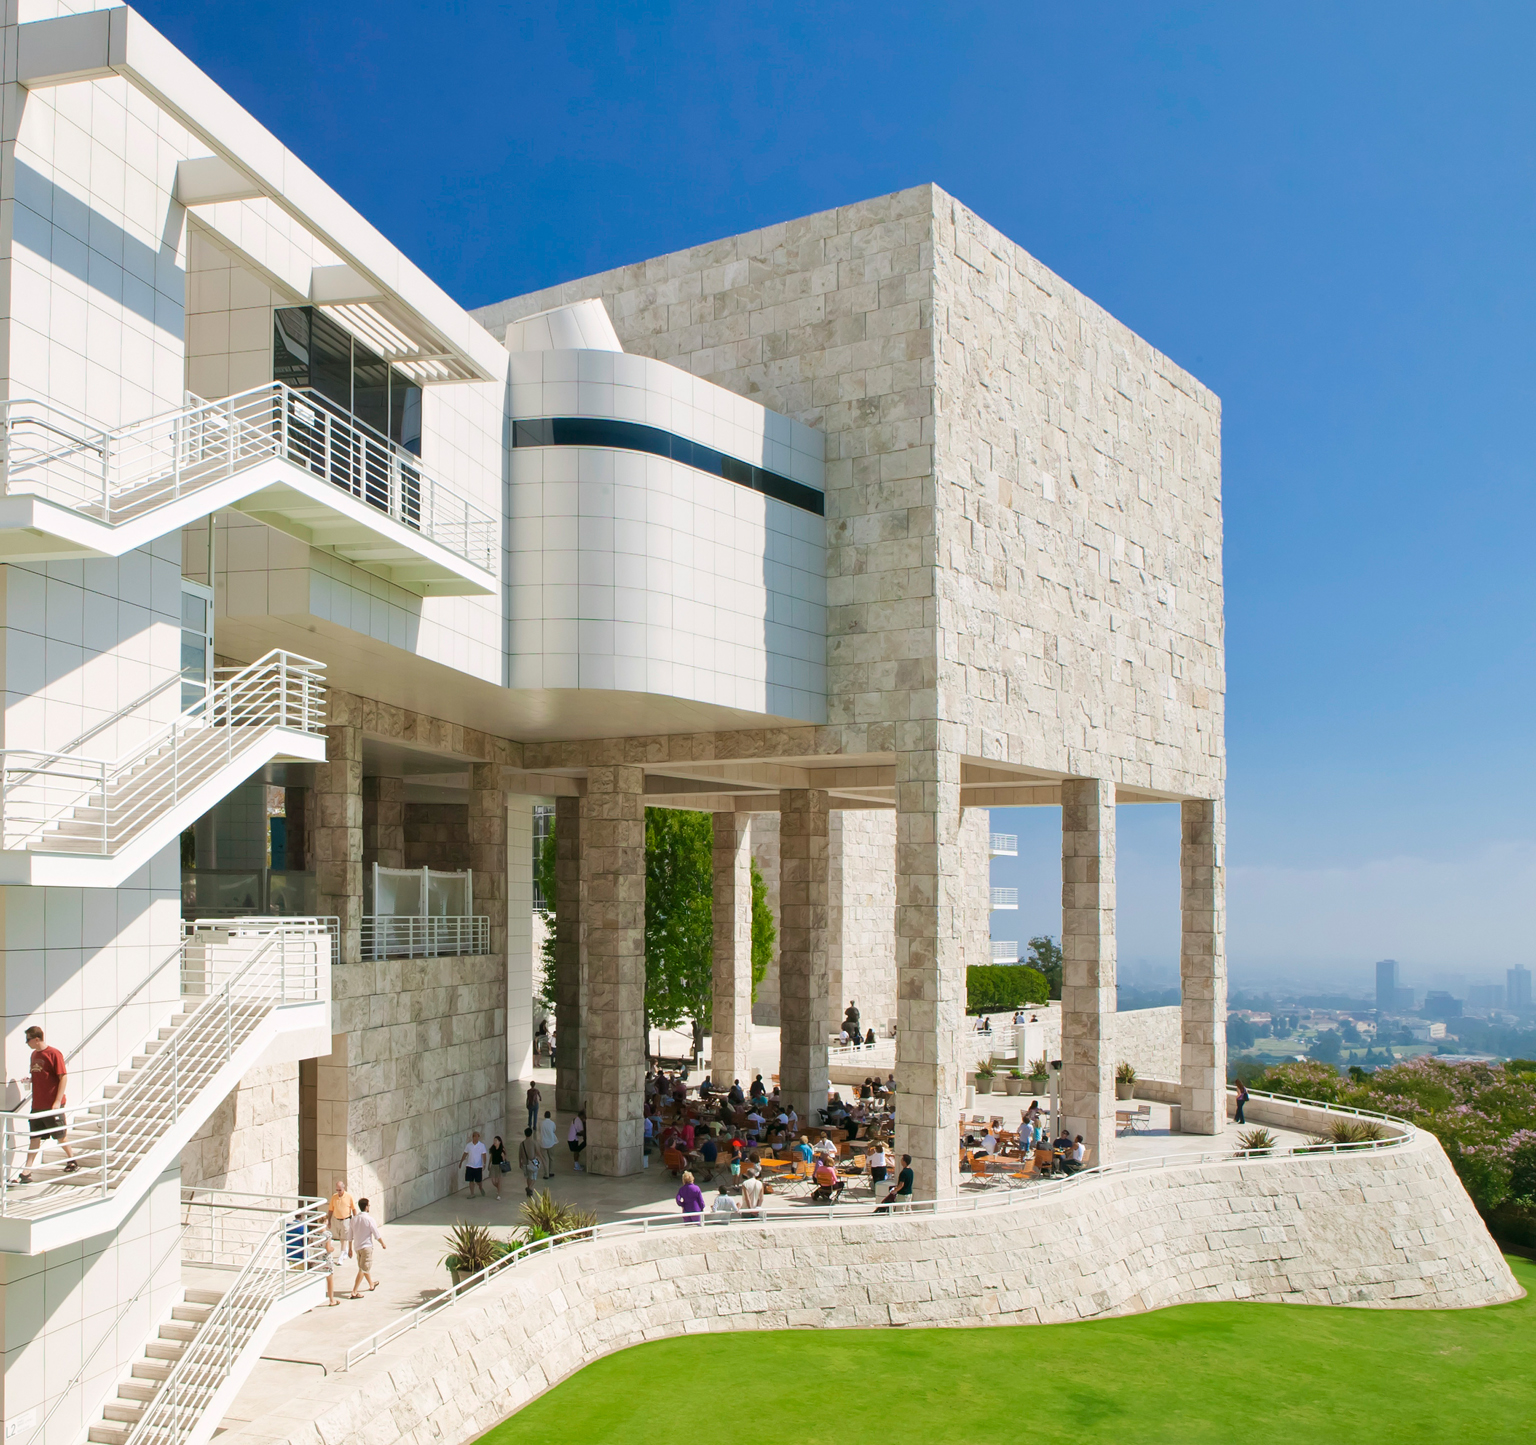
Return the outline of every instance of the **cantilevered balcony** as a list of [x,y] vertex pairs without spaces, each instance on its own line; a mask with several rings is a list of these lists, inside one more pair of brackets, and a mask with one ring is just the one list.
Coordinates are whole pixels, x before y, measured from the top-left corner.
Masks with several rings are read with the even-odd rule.
[[1008,910],[1018,910],[1018,888],[994,887],[990,891],[990,906],[993,911]]
[[239,510],[421,595],[491,594],[496,590],[500,544],[499,521],[430,475],[417,458],[314,394],[273,382],[218,401],[191,398],[183,409],[115,428],[103,428],[43,401],[17,400],[5,403],[0,418],[4,439],[4,491],[0,498],[0,560],[49,560],[118,556],[221,509]]

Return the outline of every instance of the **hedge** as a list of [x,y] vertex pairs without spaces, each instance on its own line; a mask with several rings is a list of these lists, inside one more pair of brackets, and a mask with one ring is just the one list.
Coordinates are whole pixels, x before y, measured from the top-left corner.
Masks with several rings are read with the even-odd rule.
[[1043,1004],[1048,1001],[1049,991],[1046,975],[1033,967],[1014,965],[976,965],[967,969],[967,1013],[978,1013],[1004,1011],[1032,1004]]

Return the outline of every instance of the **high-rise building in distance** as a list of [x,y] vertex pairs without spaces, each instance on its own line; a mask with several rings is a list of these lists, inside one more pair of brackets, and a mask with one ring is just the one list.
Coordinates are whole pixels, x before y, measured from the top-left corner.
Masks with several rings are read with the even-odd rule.
[[1512,1009],[1530,1009],[1532,1000],[1531,987],[1532,973],[1526,966],[1515,966],[1507,971],[1507,1004]]

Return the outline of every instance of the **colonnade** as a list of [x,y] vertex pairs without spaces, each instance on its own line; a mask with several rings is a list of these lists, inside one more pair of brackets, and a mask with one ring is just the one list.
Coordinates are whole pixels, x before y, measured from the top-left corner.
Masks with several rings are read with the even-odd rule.
[[[623,1175],[640,1169],[644,1068],[644,773],[639,766],[589,768],[584,796],[557,801],[556,1010],[559,1035],[557,1101],[562,1109],[587,1108],[590,1171]],[[897,981],[898,1152],[912,1154],[918,1197],[950,1197],[960,1186],[955,1130],[964,1094],[965,949],[962,938],[966,891],[985,881],[965,877],[960,862],[960,787],[957,761],[937,752],[897,755],[896,923],[893,950]],[[1096,1162],[1113,1157],[1115,1095],[1112,1017],[1116,1006],[1115,897],[1115,784],[1107,779],[1062,781],[1062,1112],[1072,1133],[1082,1133]],[[837,1024],[828,990],[829,794],[816,788],[784,788],[776,795],[780,820],[780,1081],[784,1096],[807,1119],[828,1097],[828,1034]],[[1181,803],[1182,1124],[1186,1132],[1219,1133],[1225,1117],[1225,970],[1221,803],[1202,799]],[[746,1073],[751,980],[749,813],[714,813],[714,1077],[725,1084]]]

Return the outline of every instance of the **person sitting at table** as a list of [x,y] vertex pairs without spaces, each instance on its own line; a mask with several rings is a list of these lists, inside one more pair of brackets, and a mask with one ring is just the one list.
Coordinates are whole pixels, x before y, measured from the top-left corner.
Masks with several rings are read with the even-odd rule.
[[791,1158],[801,1162],[810,1162],[813,1158],[814,1152],[809,1143],[806,1135],[802,1134],[795,1144],[791,1146],[790,1153]]
[[838,1175],[832,1164],[824,1159],[816,1166],[813,1177],[816,1187],[811,1197],[813,1202],[822,1203],[835,1202],[840,1196],[846,1184]]
[[655,1071],[647,1071],[645,1078],[645,1094],[648,1099],[653,1098],[657,1092],[657,1084]]
[[698,1085],[698,1095],[701,1102],[707,1105],[712,1095],[714,1087],[712,1078],[707,1074]]
[[823,1132],[813,1147],[813,1152],[818,1159],[829,1160],[836,1160],[838,1153],[837,1145],[828,1132]]
[[792,1103],[787,1107],[786,1120],[786,1128],[791,1136],[799,1132],[800,1119]]
[[672,1091],[675,1103],[680,1107],[684,1104],[687,1096],[688,1088],[680,1073],[673,1081]]
[[1065,1172],[1070,1175],[1080,1172],[1085,1167],[1086,1147],[1083,1136],[1079,1134],[1072,1143],[1067,1157],[1062,1161]]
[[781,1088],[780,1084],[775,1083],[772,1088],[769,1098],[769,1102],[772,1106],[777,1107],[781,1106],[782,1102]]
[[713,1135],[705,1131],[699,1144],[699,1151],[706,1165],[712,1169],[719,1157],[719,1148]]
[[732,1085],[726,1096],[727,1100],[732,1107],[738,1109],[744,1106],[746,1097],[738,1078],[733,1080]]
[[755,1076],[750,1087],[750,1094],[753,1101],[756,1102],[766,1099],[767,1091],[760,1073]]
[[747,1125],[750,1132],[759,1137],[765,1121],[763,1116],[755,1105],[747,1116]]
[[896,1093],[896,1082],[894,1072],[889,1072],[886,1084],[886,1089],[888,1093]]

